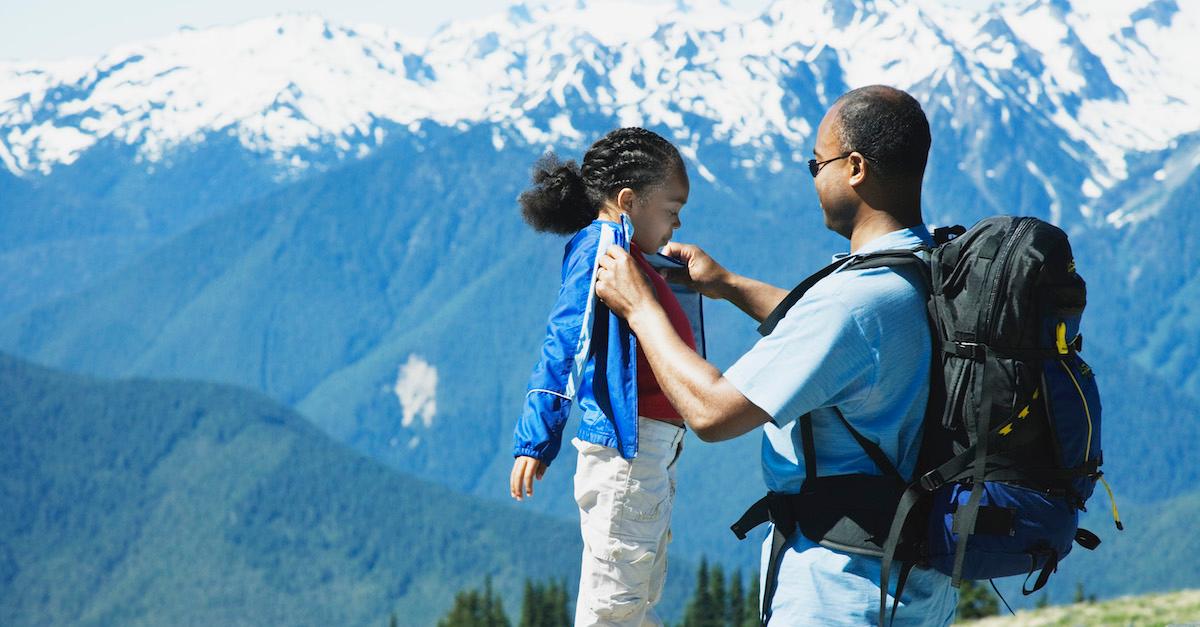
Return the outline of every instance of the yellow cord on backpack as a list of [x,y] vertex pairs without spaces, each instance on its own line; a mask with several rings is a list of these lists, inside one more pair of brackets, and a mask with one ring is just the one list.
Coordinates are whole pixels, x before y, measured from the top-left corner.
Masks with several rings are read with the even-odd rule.
[[1113,493],[1107,481],[1101,475],[1098,479],[1107,491],[1109,497],[1115,524],[1118,530],[1123,530],[1124,528],[1122,522],[1120,521],[1119,514]]
[[[1059,360],[1059,363],[1073,383],[1079,395],[1087,420],[1088,427],[1087,442],[1084,458],[1086,460],[1090,458],[1090,443],[1092,436],[1093,427],[1089,409],[1086,397],[1074,375],[1065,362]],[[1060,324],[1060,329],[1064,326]]]
[[1066,337],[1066,326],[1065,322],[1059,322],[1056,327],[1056,347],[1059,354],[1066,355],[1069,353],[1069,346]]

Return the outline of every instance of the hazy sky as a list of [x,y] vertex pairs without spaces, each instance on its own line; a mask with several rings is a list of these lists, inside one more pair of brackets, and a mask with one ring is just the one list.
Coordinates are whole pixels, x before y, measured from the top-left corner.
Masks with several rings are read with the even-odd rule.
[[[503,0],[320,0],[212,0],[184,2],[170,0],[0,0],[0,60],[48,60],[80,55],[97,56],[117,44],[164,35],[183,25],[200,28],[222,24],[230,24],[287,11],[315,12],[335,21],[348,23],[367,22],[391,26],[404,33],[419,36],[428,35],[445,22],[500,12],[511,2]],[[728,0],[729,5],[754,13],[768,5],[769,0]],[[986,0],[939,0],[952,4],[973,6],[985,4]],[[668,0],[637,0],[660,5]]]

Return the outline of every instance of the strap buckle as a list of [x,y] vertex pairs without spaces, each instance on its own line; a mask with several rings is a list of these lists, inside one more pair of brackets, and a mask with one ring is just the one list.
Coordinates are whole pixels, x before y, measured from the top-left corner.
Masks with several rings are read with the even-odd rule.
[[974,342],[953,341],[944,343],[944,351],[959,357],[968,358],[977,361],[983,361],[986,356],[987,345]]
[[941,474],[938,469],[934,469],[922,476],[918,482],[921,488],[927,492],[932,492],[936,490],[946,483],[945,479]]

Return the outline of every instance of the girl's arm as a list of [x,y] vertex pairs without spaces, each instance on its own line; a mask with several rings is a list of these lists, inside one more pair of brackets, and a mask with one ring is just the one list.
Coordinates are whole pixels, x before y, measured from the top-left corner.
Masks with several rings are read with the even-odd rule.
[[590,313],[588,299],[600,240],[591,231],[569,243],[565,256],[560,291],[549,316],[539,359],[531,374],[523,409],[514,431],[514,458],[528,457],[548,466],[558,454],[561,444],[562,434],[572,403],[572,369],[583,326],[590,321],[584,320]]

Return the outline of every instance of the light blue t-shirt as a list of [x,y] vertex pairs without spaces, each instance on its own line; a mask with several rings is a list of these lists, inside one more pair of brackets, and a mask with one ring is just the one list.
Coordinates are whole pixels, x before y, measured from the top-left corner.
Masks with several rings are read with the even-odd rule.
[[[812,411],[817,471],[820,476],[856,473],[882,474],[832,412],[835,405],[861,434],[881,447],[906,479],[910,477],[918,456],[920,428],[928,399],[931,340],[925,312],[925,289],[915,268],[837,271],[814,285],[766,337],[761,339],[724,374],[746,398],[772,416],[773,422],[764,426],[762,457],[764,480],[769,491],[798,493],[806,475],[797,417]],[[878,621],[880,559],[830,550],[795,532],[783,554],[771,617],[772,625],[875,625]],[[913,569],[903,592],[895,624],[928,625],[950,624],[958,601],[948,577],[932,570]],[[920,226],[886,234],[862,246],[855,255],[933,243],[927,228]],[[764,546],[762,573],[766,573],[770,536]]]

